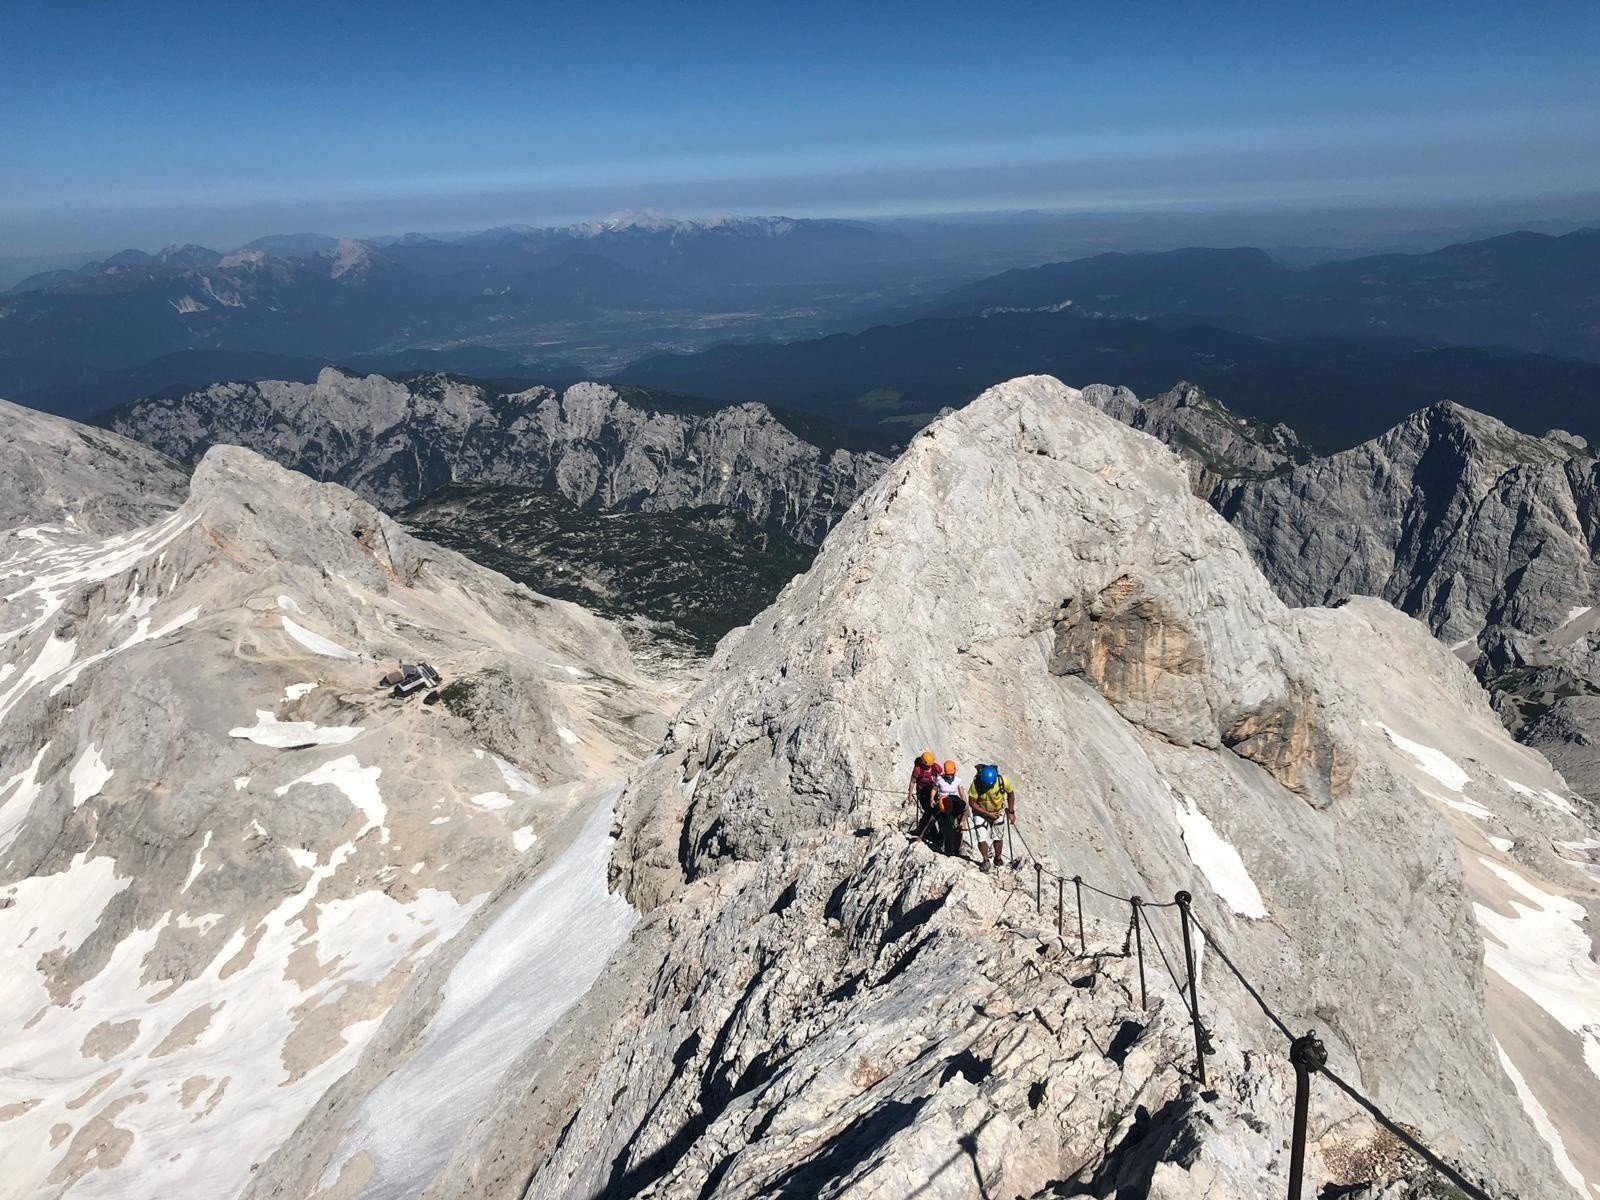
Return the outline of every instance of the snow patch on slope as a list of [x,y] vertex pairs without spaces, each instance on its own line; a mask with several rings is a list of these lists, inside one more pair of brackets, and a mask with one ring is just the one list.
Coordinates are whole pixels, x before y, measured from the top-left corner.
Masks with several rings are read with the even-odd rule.
[[1190,797],[1182,796],[1177,799],[1176,810],[1186,850],[1218,896],[1238,915],[1254,919],[1264,919],[1268,914],[1260,893],[1249,874],[1237,849],[1223,838]]
[[1412,758],[1421,769],[1452,791],[1460,792],[1471,780],[1470,774],[1438,749],[1404,738],[1384,723],[1378,722],[1377,727],[1383,731],[1393,745]]
[[76,681],[84,670],[144,642],[161,640],[198,618],[201,610],[197,607],[192,607],[154,631],[150,629],[150,616],[140,617],[134,632],[117,645],[97,653],[71,666],[61,676],[49,693],[54,696]]
[[77,808],[100,792],[114,772],[106,767],[96,746],[92,742],[81,754],[69,774],[69,781],[73,790],[73,807]]
[[1520,1101],[1536,1131],[1549,1147],[1559,1173],[1587,1200],[1592,1200],[1586,1180],[1571,1159],[1560,1134],[1550,1119],[1547,1112],[1535,1096],[1509,1056],[1496,1040],[1494,1045],[1503,1069],[1513,1085]]
[[1507,917],[1482,904],[1473,905],[1479,924],[1491,937],[1485,941],[1484,964],[1580,1039],[1586,1064],[1600,1078],[1600,963],[1595,962],[1591,940],[1584,932],[1585,909],[1575,901],[1546,892],[1502,864],[1480,857],[1479,862],[1530,903],[1508,901],[1515,915]]
[[[354,755],[347,755],[323,764],[314,770],[274,790],[274,794],[281,797],[297,785],[324,785],[336,787],[345,794],[355,808],[363,814],[365,822],[348,844],[340,849],[347,854],[364,835],[374,829],[380,830],[380,842],[388,843],[390,833],[385,825],[387,807],[376,784],[382,769],[378,767],[363,768]],[[329,859],[336,866],[344,859],[337,850]]]
[[315,654],[338,659],[353,660],[360,657],[357,653],[322,635],[316,633],[300,625],[286,614],[281,618],[283,630],[305,648]]
[[0,852],[5,851],[15,839],[30,811],[34,802],[43,789],[43,783],[38,776],[39,768],[50,743],[47,742],[36,754],[29,768],[15,775],[0,786],[0,797],[10,792],[10,797],[0,807]]
[[1507,779],[1503,781],[1516,793],[1539,804],[1571,816],[1577,816],[1576,810],[1568,800],[1548,789],[1536,790],[1520,783]]
[[465,953],[446,980],[442,1005],[413,1054],[363,1101],[342,1148],[325,1171],[323,1186],[332,1186],[345,1162],[359,1150],[372,1156],[375,1176],[361,1193],[363,1200],[397,1200],[421,1194],[438,1172],[472,1114],[480,1111],[508,1066],[588,990],[610,956],[637,923],[638,916],[622,897],[606,890],[612,808],[608,802],[594,809],[571,845],[509,904]]
[[323,727],[307,721],[287,722],[278,720],[272,711],[257,709],[256,723],[249,727],[235,727],[229,730],[229,737],[246,739],[261,745],[282,749],[303,747],[310,745],[341,745],[352,741],[364,732],[364,727]]
[[1424,794],[1439,803],[1480,821],[1493,821],[1498,820],[1497,816],[1492,810],[1477,802],[1466,798],[1453,798],[1442,796],[1424,790]]

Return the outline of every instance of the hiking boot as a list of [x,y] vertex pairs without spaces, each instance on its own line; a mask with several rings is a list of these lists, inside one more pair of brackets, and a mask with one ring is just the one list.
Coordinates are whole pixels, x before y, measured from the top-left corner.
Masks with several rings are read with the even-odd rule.
[[984,873],[989,873],[991,870],[991,863],[986,859],[981,861],[980,866],[980,870]]

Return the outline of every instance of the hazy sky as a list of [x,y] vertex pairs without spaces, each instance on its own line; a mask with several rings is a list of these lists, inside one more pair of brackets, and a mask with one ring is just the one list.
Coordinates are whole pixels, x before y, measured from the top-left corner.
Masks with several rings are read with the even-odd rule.
[[215,4],[50,0],[7,4],[0,25],[0,256],[197,240],[224,249],[265,232],[375,233],[560,222],[646,205],[683,216],[725,211],[860,215],[1007,208],[1350,204],[1526,197],[1595,188],[1600,160],[1600,5],[1445,3],[1238,4],[1042,3],[565,3]]

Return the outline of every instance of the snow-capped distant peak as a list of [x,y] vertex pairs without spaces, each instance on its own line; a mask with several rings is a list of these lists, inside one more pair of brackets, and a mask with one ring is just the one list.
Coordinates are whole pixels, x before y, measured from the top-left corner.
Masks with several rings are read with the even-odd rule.
[[595,236],[606,233],[634,230],[657,232],[677,229],[689,223],[677,220],[651,208],[618,212],[598,220],[583,222],[570,226],[568,232],[578,236]]
[[720,214],[698,219],[675,219],[650,208],[615,213],[602,219],[578,223],[568,227],[563,232],[575,237],[595,237],[625,231],[635,231],[678,235],[717,229],[735,229],[755,231],[770,236],[782,236],[792,231],[798,224],[793,218]]

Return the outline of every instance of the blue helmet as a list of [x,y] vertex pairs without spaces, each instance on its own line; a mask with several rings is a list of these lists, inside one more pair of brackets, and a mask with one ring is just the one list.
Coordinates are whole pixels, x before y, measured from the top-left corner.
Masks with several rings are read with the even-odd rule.
[[976,781],[981,789],[987,791],[995,786],[999,778],[998,768],[991,764],[984,764],[977,767]]

